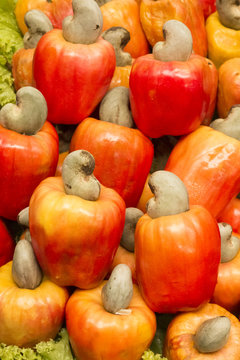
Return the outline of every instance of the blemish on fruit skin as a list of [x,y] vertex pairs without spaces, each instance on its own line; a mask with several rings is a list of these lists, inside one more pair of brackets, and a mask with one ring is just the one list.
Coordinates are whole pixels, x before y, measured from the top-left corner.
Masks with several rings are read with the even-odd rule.
[[156,96],[156,90],[152,89],[154,90],[150,90],[149,93],[149,98],[152,100],[154,100]]
[[193,342],[193,337],[194,335],[190,333],[186,333],[174,337],[171,339],[168,345],[168,349],[171,353],[172,350],[174,354],[176,351],[176,353],[179,357],[179,358],[187,360],[194,359],[194,357],[193,356],[198,354],[198,352],[195,348]]
[[183,347],[186,346],[186,338],[189,339],[189,334],[184,334],[177,336],[171,339],[170,344],[171,344],[170,347],[175,350]]

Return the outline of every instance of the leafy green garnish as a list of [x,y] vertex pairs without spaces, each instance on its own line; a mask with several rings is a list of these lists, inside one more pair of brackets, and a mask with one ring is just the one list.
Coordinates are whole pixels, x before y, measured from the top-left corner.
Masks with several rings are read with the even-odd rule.
[[153,354],[155,353],[150,350],[147,350],[147,352],[146,350],[142,356],[142,360],[167,360],[167,358],[163,357],[161,356],[163,355],[157,354]]
[[6,27],[19,33],[19,30],[14,13],[4,10],[0,5],[0,27],[2,28],[6,28]]
[[16,0],[1,0],[0,3],[0,108],[8,103],[15,103],[16,99],[13,84],[13,80],[11,70],[12,55],[19,49],[23,47],[23,40],[15,18],[14,11]]
[[5,67],[0,65],[0,107],[8,103],[15,103],[16,99],[16,96],[13,87],[13,79],[10,71],[8,71]]
[[32,349],[28,348],[21,348],[17,346],[11,345],[0,344],[0,359],[3,360],[74,360],[74,358],[71,351],[68,334],[66,329],[62,328],[54,341],[52,339],[46,342],[41,342],[37,344],[35,348]]
[[13,12],[15,8],[17,1],[18,0],[1,0],[0,4],[0,8],[6,11],[8,11]]
[[3,360],[42,360],[42,358],[34,352],[34,350],[28,348],[24,349],[20,348],[16,346],[10,345],[9,346],[2,344],[0,344],[0,359]]
[[16,22],[15,18],[14,13],[0,8],[0,64],[3,65],[7,64],[11,64],[12,56],[19,48],[23,47],[23,40]]
[[67,331],[65,328],[62,328],[55,340],[50,340],[47,342],[41,342],[37,344],[35,348],[36,348],[37,353],[40,355],[42,360],[74,360],[69,343],[69,339]]

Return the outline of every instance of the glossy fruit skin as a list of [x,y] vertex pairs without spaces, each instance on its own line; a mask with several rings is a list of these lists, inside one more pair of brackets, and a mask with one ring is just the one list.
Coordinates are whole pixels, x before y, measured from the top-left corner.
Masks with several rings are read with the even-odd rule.
[[70,152],[66,151],[61,153],[60,152],[58,159],[57,167],[56,169],[55,176],[61,176],[62,170],[63,161],[64,161],[66,157],[69,153]]
[[36,88],[41,91],[45,98],[48,106],[48,120],[57,124],[75,124],[79,123],[91,113],[104,96],[109,87],[115,68],[116,59],[114,50],[112,45],[100,37],[96,43],[88,45],[70,43],[63,38],[62,30],[55,29],[42,36],[36,48],[33,63],[33,74]]
[[156,330],[156,318],[154,313],[147,307],[140,294],[137,285],[133,285],[133,296],[129,307],[132,311],[128,316],[111,314],[104,309],[101,298],[101,290],[105,281],[96,288],[91,290],[76,290],[70,298],[67,304],[66,311],[66,323],[72,347],[77,360],[81,359],[88,360],[98,360],[102,359],[107,360],[139,360],[142,354],[150,345]]
[[13,280],[11,272],[13,262],[9,262],[0,268],[0,316],[1,320],[0,325],[0,341],[8,345],[16,345],[20,347],[32,347],[41,341],[46,341],[51,338],[55,338],[62,325],[64,320],[65,306],[69,296],[67,290],[56,285],[44,276],[42,283],[34,290],[19,288]]
[[152,197],[153,197],[153,194],[148,184],[149,179],[150,175],[151,174],[149,174],[146,180],[141,196],[138,202],[137,207],[139,209],[145,213],[146,213],[146,205],[148,200]]
[[240,57],[240,30],[235,30],[228,28],[221,24],[217,11],[209,16],[206,22],[206,27],[208,43],[208,56],[213,62],[218,69],[225,61],[226,61],[232,58]]
[[[233,313],[238,314],[240,309],[240,250],[235,258],[230,261],[224,263],[220,263],[219,267],[217,284],[215,288],[213,296],[211,301],[223,307],[229,311]],[[240,240],[240,235],[233,232],[232,236],[236,237]]]
[[200,2],[202,6],[205,20],[209,17],[208,16],[212,14],[212,13],[216,11],[216,0],[200,0]]
[[29,205],[30,198],[34,190],[42,180],[49,176],[54,175],[56,169],[58,158],[58,136],[54,127],[49,122],[45,122],[41,130],[36,134],[31,136],[20,134],[14,131],[6,129],[0,125],[0,166],[1,170],[0,183],[0,195],[1,199],[0,206],[0,216],[12,220],[16,220],[18,214],[21,210]]
[[73,135],[70,146],[70,152],[79,149],[83,149],[88,151],[95,157],[95,165],[94,174],[102,184],[115,190],[121,195],[125,202],[127,207],[135,207],[140,197],[147,177],[151,167],[153,156],[153,146],[150,140],[146,137],[137,129],[133,129],[103,121],[97,120],[93,118],[87,118],[78,126]]
[[174,19],[183,22],[191,31],[193,39],[193,48],[195,53],[203,56],[207,56],[207,41],[204,18],[202,8],[199,0],[171,0],[173,1],[165,0],[142,0],[140,6],[140,17],[143,29],[150,44],[153,46],[156,42],[164,40],[162,28],[166,21]]
[[143,55],[149,53],[149,45],[141,25],[139,11],[139,6],[135,0],[113,0],[101,6],[101,10],[103,17],[103,31],[107,30],[113,26],[119,26],[124,28],[129,31],[130,35],[130,40],[126,46],[124,47],[124,51],[129,52],[133,58],[136,58]]
[[206,112],[205,116],[201,124],[204,125],[209,125],[213,118],[216,106],[218,93],[218,84],[219,74],[217,69],[214,64],[210,59],[206,58],[205,59],[208,65],[208,68],[206,68],[206,72],[204,75],[204,85],[205,91],[208,95],[209,97],[209,101]]
[[12,73],[14,80],[14,86],[15,90],[17,90],[24,86],[32,86],[33,84],[32,64],[35,48],[30,49],[26,49],[22,48],[15,52],[12,58]]
[[240,234],[240,199],[236,197],[234,197],[226,206],[218,217],[218,221],[220,222],[224,222],[229,224],[232,226],[233,232]]
[[98,201],[88,201],[76,196],[66,194],[61,177],[53,177],[44,180],[33,193],[30,203],[30,231],[34,250],[40,265],[44,272],[52,281],[61,286],[75,286],[81,288],[88,289],[97,286],[103,279],[109,270],[111,263],[119,245],[124,225],[125,217],[125,205],[123,200],[114,190],[106,188],[101,185],[101,192]]
[[137,283],[136,268],[135,254],[134,252],[130,252],[122,246],[120,244],[115,255],[110,269],[109,274],[110,275],[115,266],[119,265],[120,264],[124,264],[128,265],[131,270],[132,274],[132,279],[134,283]]
[[[212,360],[210,359],[219,360],[229,359],[234,360],[239,360],[240,346],[239,340],[240,334],[240,327],[239,320],[231,313],[220,306],[215,304],[207,304],[196,311],[182,314],[176,316],[169,325],[166,336],[164,348],[164,355],[170,360]],[[199,353],[193,345],[193,336],[200,325],[205,321],[218,316],[225,316],[229,318],[231,322],[230,334],[227,343],[222,349],[210,354]]]
[[[217,76],[213,76],[212,72],[216,73],[215,67],[207,59],[197,55],[192,55],[188,61],[184,62],[170,61],[172,62],[164,62],[157,60],[150,54],[136,59],[132,66],[129,83],[131,109],[136,126],[147,136],[154,138],[160,137],[164,135],[181,135],[189,133],[193,131],[206,119],[211,118],[215,103],[217,87]],[[212,79],[211,83],[208,79]]]
[[72,0],[50,0],[52,1],[46,0],[18,0],[16,4],[15,13],[16,19],[19,27],[24,35],[28,30],[24,20],[24,16],[29,10],[35,9],[43,11],[49,18],[55,28],[62,28],[62,22],[65,17],[73,14],[72,7]]
[[174,313],[180,311],[187,311],[198,308],[208,301],[212,296],[217,279],[218,267],[220,260],[221,242],[217,222],[205,208],[198,206],[194,206],[187,211],[176,215],[164,216],[153,219],[146,214],[140,218],[137,224],[135,234],[135,249],[137,281],[142,295],[148,306],[154,311],[160,313]]
[[211,212],[214,217],[218,217],[223,210],[232,198],[238,194],[240,190],[240,142],[237,140],[207,126],[200,126],[197,130],[182,138],[173,149],[164,170],[170,171],[177,175],[184,183],[188,191],[190,204],[193,205],[200,205],[205,207]]
[[10,235],[2,219],[0,219],[0,267],[2,266],[11,260],[12,260],[15,246],[15,242],[14,241]]
[[129,88],[129,81],[131,69],[131,65],[127,65],[125,66],[116,66],[113,77],[111,81],[109,89],[119,86],[123,86]]
[[240,103],[240,58],[233,58],[228,60],[221,65],[219,69],[218,97],[217,102],[217,106],[218,114],[220,118],[226,118],[232,106]]

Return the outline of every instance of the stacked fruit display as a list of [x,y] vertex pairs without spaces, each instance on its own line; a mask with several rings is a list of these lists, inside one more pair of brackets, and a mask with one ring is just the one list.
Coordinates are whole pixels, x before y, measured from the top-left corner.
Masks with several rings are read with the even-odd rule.
[[240,190],[240,92],[238,83],[240,54],[237,45],[240,26],[238,19],[239,3],[224,1],[176,0],[172,1],[158,0],[17,0],[12,6],[10,0],[4,0],[0,18],[11,16],[11,21],[5,20],[17,33],[12,48],[7,35],[0,50],[0,59],[4,58],[3,69],[11,79],[0,94],[0,197],[0,359],[5,360],[17,359],[133,360],[240,359],[240,262],[240,216],[238,195]]

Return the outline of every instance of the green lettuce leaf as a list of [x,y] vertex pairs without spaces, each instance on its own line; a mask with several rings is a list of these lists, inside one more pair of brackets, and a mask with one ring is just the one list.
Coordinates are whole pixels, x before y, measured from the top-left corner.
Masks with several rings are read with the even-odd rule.
[[15,8],[17,1],[18,0],[1,0],[0,5],[0,9],[2,9],[6,11],[9,11],[13,12]]
[[39,354],[40,355],[42,360],[74,360],[70,347],[68,334],[66,329],[62,328],[57,337],[55,340],[50,340],[47,342],[41,342],[36,345],[36,350],[38,355]]
[[[16,101],[16,97],[15,92],[13,86],[13,80],[11,72],[5,68],[6,67],[0,65],[0,108],[6,104],[9,103],[15,103]],[[0,358],[1,360],[1,356]]]
[[20,34],[19,30],[14,13],[13,12],[9,12],[5,10],[3,10],[0,6],[0,27],[2,28],[6,28],[6,27],[15,31],[19,33]]
[[42,342],[38,343],[34,349],[26,348],[20,348],[16,346],[12,345],[8,346],[4,344],[0,344],[0,359],[3,360],[73,360],[75,359],[72,354],[70,346],[68,334],[66,329],[62,328],[54,341],[52,339],[46,342]]
[[13,54],[19,49],[23,47],[22,39],[19,33],[9,28],[1,28],[1,23],[0,25],[0,65],[12,64],[11,63]]
[[20,348],[16,346],[11,345],[7,346],[3,344],[0,344],[0,359],[3,360],[42,360],[42,358],[38,355],[36,354],[34,350],[28,348],[24,349]]
[[142,360],[167,360],[167,358],[163,357],[161,356],[163,355],[157,354],[153,354],[155,353],[150,350],[147,350],[147,352],[146,350],[142,356]]
[[15,16],[13,14],[6,11],[0,10],[0,64],[2,65],[11,64],[12,57],[15,52],[19,49],[23,47],[23,40],[19,30],[18,30],[16,22],[13,16]]
[[23,41],[22,36],[16,22],[15,16],[13,12],[15,5],[16,0],[1,0],[0,3],[0,108],[8,103],[16,103],[15,94],[11,69],[12,55],[19,49],[23,47]]
[[[33,349],[27,348],[20,348],[13,345],[8,345],[0,344],[0,359],[3,360],[76,360],[72,353],[67,330],[63,327],[59,332],[57,336],[54,340],[52,339],[46,342],[39,342]],[[149,349],[144,352],[142,356],[142,360],[168,360],[160,354],[156,354]]]

